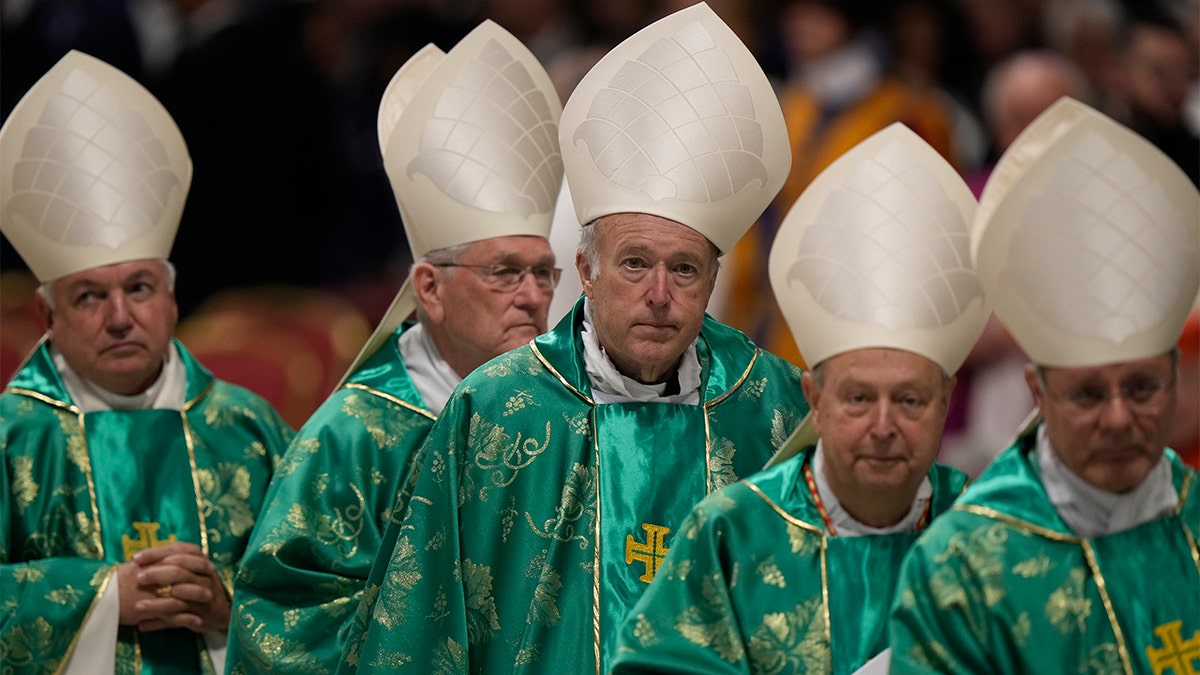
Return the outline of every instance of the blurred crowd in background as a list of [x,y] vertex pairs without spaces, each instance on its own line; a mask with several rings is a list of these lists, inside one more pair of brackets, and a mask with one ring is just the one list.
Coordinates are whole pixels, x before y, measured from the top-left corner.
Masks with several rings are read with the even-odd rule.
[[[172,257],[179,271],[176,294],[184,321],[220,294],[269,284],[329,293],[356,309],[366,330],[378,320],[402,282],[410,261],[398,212],[382,167],[375,117],[383,89],[396,69],[427,42],[448,49],[485,18],[494,20],[524,42],[546,67],[565,101],[580,76],[607,50],[651,21],[690,4],[689,0],[6,0],[0,7],[0,113],[5,117],[29,87],[71,48],[87,52],[133,75],[163,102],[181,128],[194,161],[194,177]],[[994,161],[1024,125],[1063,93],[1083,100],[1140,133],[1175,159],[1195,183],[1200,180],[1200,0],[709,0],[710,6],[739,33],[777,85],[793,144],[793,170],[777,204],[727,258],[712,313],[752,336],[760,345],[802,364],[771,297],[765,266],[775,223],[814,175],[854,144],[893,121],[902,121],[942,152],[978,191]],[[1019,375],[1023,359],[999,327],[985,335],[961,374],[959,402],[948,425],[946,453],[962,452],[956,464],[974,474],[1009,438],[1032,404]],[[1185,395],[1181,444],[1200,445],[1195,398]],[[0,258],[10,297],[22,261],[3,241]]]

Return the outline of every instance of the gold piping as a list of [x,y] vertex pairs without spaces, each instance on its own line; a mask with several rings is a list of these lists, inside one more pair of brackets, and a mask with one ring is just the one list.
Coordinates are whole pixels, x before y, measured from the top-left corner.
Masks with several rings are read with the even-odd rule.
[[600,455],[598,443],[598,435],[595,431],[597,423],[596,414],[596,409],[593,405],[590,413],[592,428],[593,448],[596,459],[596,514],[594,527],[595,531],[593,584],[593,627],[595,667],[597,675],[601,674],[600,614],[600,584],[601,564],[600,555],[601,533],[601,479]]
[[[97,605],[106,591],[110,581],[117,572],[118,566],[114,565],[109,571],[105,578],[99,587],[83,619],[81,626],[85,626],[91,618]],[[83,631],[82,629],[74,634],[75,635],[67,649],[55,672],[58,673],[63,673],[70,662],[72,658],[78,642]]]
[[563,384],[566,388],[589,404],[594,406],[596,401],[584,394],[571,384],[546,358],[540,351],[535,342],[530,342],[529,345],[535,356],[551,374]]
[[739,378],[729,389],[710,401],[704,403],[705,408],[709,408],[718,404],[727,398],[742,385],[748,377],[756,362],[760,351],[756,348],[746,368]]
[[1092,571],[1092,575],[1103,603],[1104,608],[1117,642],[1118,653],[1121,659],[1124,671],[1128,675],[1132,675],[1132,668],[1124,636],[1116,617],[1111,601],[1107,591],[1106,583],[1100,570],[1089,541],[1085,539],[1080,542],[1088,565]]
[[354,383],[343,384],[343,388],[360,390],[384,399],[406,409],[419,414],[436,421],[437,416],[431,412],[414,405],[395,396],[365,385]]
[[952,506],[952,510],[964,511],[1002,522],[1030,534],[1041,536],[1054,541],[1070,543],[1078,543],[1082,540],[1077,536],[1065,534],[1044,527],[1038,526],[988,507],[968,504],[956,505]]
[[768,505],[771,508],[786,521],[800,528],[823,537],[826,535],[823,530],[813,525],[799,519],[783,510],[755,484],[747,479],[740,481],[761,497]]
[[200,534],[200,544],[206,557],[209,557],[209,550],[206,521],[198,475],[198,471],[195,456],[193,433],[185,411],[180,411],[182,421],[184,436],[186,443],[196,503]]

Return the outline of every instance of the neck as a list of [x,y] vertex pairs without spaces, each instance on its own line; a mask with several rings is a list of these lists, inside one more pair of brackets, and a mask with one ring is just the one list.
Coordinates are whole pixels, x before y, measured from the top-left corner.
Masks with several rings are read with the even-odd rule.
[[886,489],[873,489],[868,492],[838,484],[826,469],[826,479],[842,508],[859,523],[874,528],[886,528],[897,524],[909,513],[913,506],[920,484]]

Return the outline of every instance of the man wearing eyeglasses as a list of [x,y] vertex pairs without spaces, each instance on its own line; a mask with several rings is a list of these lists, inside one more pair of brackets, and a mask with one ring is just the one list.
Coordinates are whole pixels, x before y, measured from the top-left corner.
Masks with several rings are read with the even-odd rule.
[[786,131],[774,91],[748,50],[710,8],[702,3],[667,16],[632,36],[604,57],[576,87],[564,109],[559,137],[566,177],[582,234],[575,260],[585,295],[551,332],[482,366],[464,380],[430,433],[407,509],[388,528],[397,533],[395,549],[383,552],[373,570],[339,671],[607,673],[621,620],[650,582],[667,552],[682,536],[677,529],[696,500],[761,468],[807,412],[797,367],[758,349],[746,336],[705,316],[722,253],[730,249],[774,197],[790,167]]
[[997,313],[1031,361],[1025,376],[1041,416],[1000,454],[946,515],[935,521],[906,557],[889,627],[893,673],[931,672],[992,673],[1041,672],[1193,673],[1200,664],[1200,498],[1197,472],[1166,447],[1176,401],[1177,340],[1200,286],[1200,196],[1181,169],[1144,139],[1083,104],[1064,97],[1036,119],[1005,154],[983,195],[973,234],[974,264]]
[[524,344],[546,330],[549,304],[561,274],[547,238],[563,173],[556,137],[561,106],[548,76],[527,49],[497,24],[485,21],[446,54],[429,44],[401,67],[385,91],[379,112],[380,147],[415,261],[407,281],[340,386],[304,425],[282,461],[236,581],[229,644],[229,672],[331,673],[337,666],[344,633],[364,592],[371,564],[379,552],[393,549],[385,530],[394,506],[401,514],[416,451],[462,378],[493,357]]

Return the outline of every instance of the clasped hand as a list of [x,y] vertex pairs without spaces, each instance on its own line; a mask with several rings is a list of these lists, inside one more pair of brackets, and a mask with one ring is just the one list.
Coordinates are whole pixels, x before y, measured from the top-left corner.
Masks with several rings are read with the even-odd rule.
[[198,632],[224,632],[228,627],[230,602],[214,566],[199,546],[189,543],[174,543],[140,551],[131,560],[118,566],[120,601],[120,624],[135,625],[141,630],[150,631],[179,627]]

